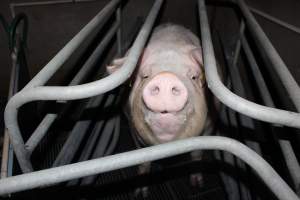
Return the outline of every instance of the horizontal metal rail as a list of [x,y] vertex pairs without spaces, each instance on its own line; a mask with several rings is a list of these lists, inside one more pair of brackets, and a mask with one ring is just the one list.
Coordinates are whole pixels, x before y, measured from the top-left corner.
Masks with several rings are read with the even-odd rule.
[[271,166],[255,152],[243,144],[239,142],[229,138],[217,136],[199,136],[201,137],[190,138],[182,140],[154,146],[132,151],[118,154],[97,159],[82,162],[59,167],[43,170],[15,176],[3,179],[0,180],[0,195],[36,188],[41,186],[50,185],[69,180],[106,172],[136,165],[143,163],[165,158],[197,150],[220,150],[229,152],[241,159],[251,167],[256,172],[275,195],[282,200],[300,200],[297,196]]
[[230,91],[222,82],[218,74],[214,52],[209,27],[205,6],[204,1],[202,0],[198,0],[200,21],[202,43],[204,64],[206,77],[208,86],[215,96],[223,103],[232,109],[243,114],[253,118],[272,123],[276,123],[292,127],[300,128],[300,114],[298,113],[268,107],[257,104],[240,97]]
[[24,146],[24,142],[21,135],[17,120],[18,108],[19,108],[26,103],[38,100],[72,100],[86,98],[102,94],[115,88],[127,80],[131,75],[134,70],[143,49],[149,36],[162,3],[162,0],[156,0],[143,26],[140,31],[122,68],[113,74],[94,82],[75,86],[58,87],[52,86],[40,86],[47,82],[47,81],[71,55],[91,32],[96,27],[114,10],[119,2],[118,0],[113,0],[89,23],[43,68],[26,86],[23,90],[15,95],[8,103],[5,110],[5,122],[12,140],[15,152],[17,156],[20,165],[23,172],[29,172],[33,170],[29,159],[29,155]]
[[75,3],[86,2],[91,2],[96,0],[60,0],[58,1],[46,1],[30,2],[25,2],[15,3],[11,3],[9,4],[12,15],[12,17],[15,17],[15,8],[17,7],[34,6],[50,5],[59,4]]

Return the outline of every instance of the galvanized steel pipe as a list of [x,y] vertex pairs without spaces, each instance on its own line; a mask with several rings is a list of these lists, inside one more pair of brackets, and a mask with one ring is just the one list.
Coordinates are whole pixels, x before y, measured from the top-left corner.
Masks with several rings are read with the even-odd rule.
[[[258,91],[259,91],[266,106],[273,107],[275,107],[274,103],[271,97],[271,95],[268,89],[262,74],[260,70],[248,43],[247,39],[245,38],[244,33],[241,33],[241,43],[247,58],[250,65],[251,70],[258,87]],[[288,140],[280,139],[278,141],[282,152],[289,172],[295,188],[298,193],[299,193],[300,189],[300,168],[299,163],[295,154],[293,148],[291,144]]]
[[7,128],[8,128],[11,141],[12,142],[17,159],[23,172],[29,172],[33,170],[32,165],[30,161],[30,153],[25,147],[24,143],[18,124],[17,120],[18,108],[24,104],[20,103],[25,100],[26,103],[26,95],[27,91],[32,91],[37,86],[45,84],[48,80],[62,65],[82,43],[94,30],[96,28],[101,28],[119,3],[120,0],[113,0],[105,6],[79,33],[61,50],[57,54],[31,81],[26,85],[24,89],[11,98],[6,107],[5,112],[5,123]]
[[[274,68],[287,91],[288,92],[289,96],[296,107],[298,112],[300,111],[300,88],[299,86],[290,72],[278,53],[266,35],[263,30],[257,22],[247,6],[244,1],[245,0],[236,0],[236,1],[240,8],[247,24],[249,29],[253,35],[253,36],[258,42],[258,43],[262,48],[263,52],[265,52],[271,63]],[[297,117],[298,121],[298,125],[299,124],[299,120]]]
[[26,85],[25,89],[31,88],[37,86],[44,85],[59,68],[63,65],[86,39],[95,29],[100,29],[105,23],[113,13],[121,0],[111,0],[105,7],[77,34],[53,57],[49,63],[45,65],[41,71]]
[[[73,52],[90,32],[90,28],[95,28],[95,24],[98,20],[105,12],[101,12],[62,49],[41,71],[36,77],[32,79],[26,87],[12,98],[7,105],[5,111],[5,120],[7,128],[9,129],[10,135],[14,143],[14,148],[19,162],[23,172],[28,172],[33,170],[30,162],[28,153],[24,147],[24,142],[21,135],[17,121],[17,110],[24,104],[36,100],[70,100],[86,98],[102,94],[115,88],[121,84],[129,78],[134,70],[143,49],[149,36],[162,3],[162,0],[157,0],[150,12],[133,45],[126,61],[122,68],[115,73],[100,80],[94,82],[81,85],[61,87],[39,86],[39,85],[44,84],[63,63],[66,59],[65,57],[70,56],[72,50]],[[112,1],[102,10],[113,9],[117,5],[118,1]]]
[[225,87],[220,78],[217,71],[216,62],[212,43],[206,11],[204,0],[198,0],[200,21],[201,31],[201,37],[202,43],[204,64],[206,77],[208,86],[215,96],[223,103],[232,109],[243,114],[253,118],[272,123],[276,123],[293,127],[300,128],[300,114],[298,113],[282,110],[268,107],[257,104],[242,98],[233,93]]
[[[76,85],[82,82],[86,76],[93,68],[97,60],[101,55],[115,34],[117,30],[117,28],[121,25],[117,21],[110,29],[91,55],[84,64],[79,71],[72,80],[69,85]],[[31,154],[40,141],[47,132],[50,127],[55,120],[58,116],[58,114],[47,114],[41,122],[37,128],[27,141],[25,145],[27,150]]]
[[262,12],[262,11],[252,7],[249,7],[251,11],[260,16],[268,20],[285,28],[298,34],[300,34],[300,28],[298,27],[281,20],[270,15],[264,12]]
[[136,165],[143,163],[165,158],[197,150],[220,150],[230,152],[248,164],[253,169],[280,200],[300,200],[297,196],[269,164],[256,153],[240,142],[225,137],[215,136],[200,136],[198,137],[185,139],[132,151],[92,160],[49,169],[38,171],[11,177],[0,180],[0,194],[5,194],[36,188],[41,186],[50,185],[69,180],[106,172]]

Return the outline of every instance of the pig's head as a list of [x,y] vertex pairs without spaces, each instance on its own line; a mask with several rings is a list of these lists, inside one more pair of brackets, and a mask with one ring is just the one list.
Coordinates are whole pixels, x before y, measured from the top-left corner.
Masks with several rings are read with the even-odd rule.
[[204,77],[201,49],[193,47],[185,50],[185,52],[172,51],[152,52],[146,49],[142,57],[137,70],[130,95],[129,102],[130,111],[133,124],[142,140],[149,144],[158,144],[189,137],[199,135],[203,129],[207,116],[207,108],[205,96]]

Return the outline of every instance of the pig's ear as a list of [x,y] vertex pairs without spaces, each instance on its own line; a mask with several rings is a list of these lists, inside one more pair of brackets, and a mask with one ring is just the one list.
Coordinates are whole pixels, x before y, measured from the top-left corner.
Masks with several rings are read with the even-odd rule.
[[[129,48],[124,57],[120,58],[114,59],[111,64],[106,67],[107,72],[109,73],[107,74],[111,74],[118,70],[118,69],[122,67],[122,66],[125,62],[127,58],[130,51],[130,50]],[[144,60],[146,56],[145,55],[145,51],[143,51],[141,57],[140,61],[138,62],[141,62],[136,65],[140,65],[143,61],[141,60]]]
[[110,65],[106,66],[106,71],[107,69],[108,74],[111,74],[118,70],[124,63],[127,57],[123,57],[123,58],[114,59]]
[[203,64],[202,53],[202,49],[199,47],[197,47],[193,49],[190,51],[190,54],[193,60],[197,62],[200,66],[202,68],[203,68]]
[[106,66],[106,70],[108,74],[112,74],[113,73],[122,67],[122,66],[125,62],[130,51],[130,48],[129,48],[126,53],[124,57],[120,58],[118,58],[114,59],[110,65]]

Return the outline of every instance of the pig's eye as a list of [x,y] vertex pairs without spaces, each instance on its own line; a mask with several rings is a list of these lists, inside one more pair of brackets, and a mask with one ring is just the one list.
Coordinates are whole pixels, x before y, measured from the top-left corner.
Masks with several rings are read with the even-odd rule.
[[190,78],[193,80],[199,79],[198,78],[199,76],[198,75],[194,75]]
[[143,80],[144,79],[146,79],[150,76],[146,75],[142,75]]

